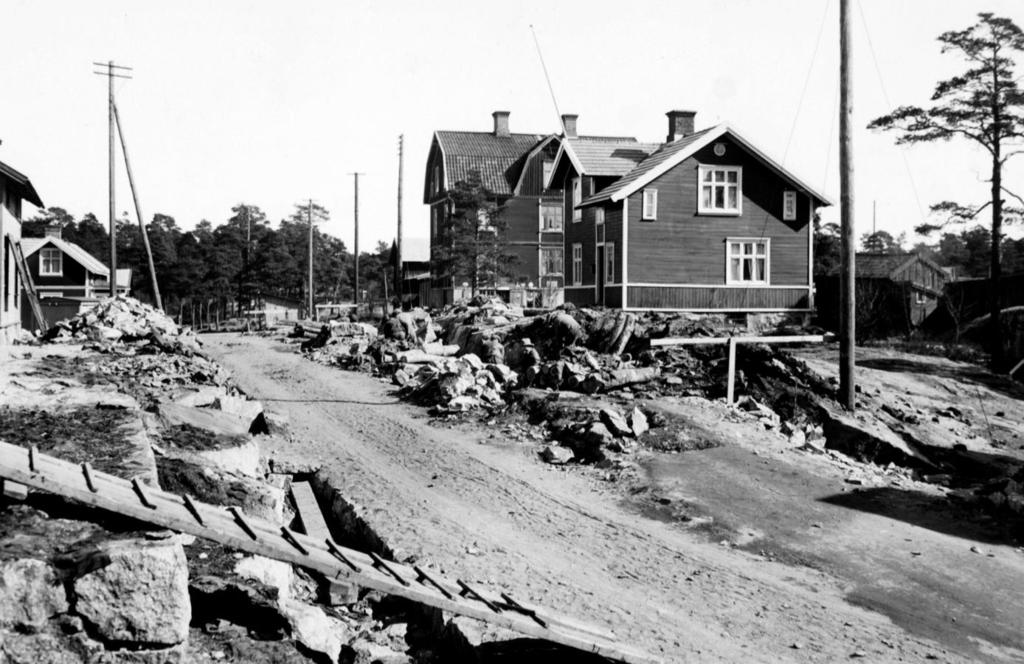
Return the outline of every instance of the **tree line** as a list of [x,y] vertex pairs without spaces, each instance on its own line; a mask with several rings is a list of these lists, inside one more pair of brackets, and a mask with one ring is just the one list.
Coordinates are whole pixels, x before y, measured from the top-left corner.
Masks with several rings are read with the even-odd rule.
[[[292,214],[275,225],[257,205],[240,203],[232,208],[232,216],[218,226],[204,219],[191,231],[182,230],[172,216],[157,213],[146,226],[165,309],[170,313],[181,313],[189,323],[201,320],[203,311],[226,317],[246,308],[261,306],[268,296],[307,302],[309,227],[306,204],[297,204]],[[354,302],[355,259],[342,240],[320,231],[315,225],[330,220],[328,209],[312,205],[314,296],[316,302]],[[105,264],[109,261],[109,234],[105,225],[89,212],[77,220],[62,207],[49,207],[23,222],[24,237],[43,237],[48,226],[60,226],[62,238],[78,245]],[[144,301],[154,301],[140,228],[125,216],[116,223],[118,268],[132,268],[132,295]],[[360,252],[359,264],[361,300],[379,300],[395,292],[391,282],[394,247],[380,241],[372,252]]]

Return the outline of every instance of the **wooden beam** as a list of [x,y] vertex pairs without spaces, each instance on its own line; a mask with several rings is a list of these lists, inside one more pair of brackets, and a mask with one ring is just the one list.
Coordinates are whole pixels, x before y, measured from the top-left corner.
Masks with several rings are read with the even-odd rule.
[[727,389],[726,402],[731,405],[734,401],[735,393],[736,352],[737,346],[737,342],[736,338],[730,338],[728,342],[728,366]]
[[306,535],[321,541],[327,539],[331,539],[331,534],[321,511],[315,495],[308,482],[291,482],[291,493],[294,504]]
[[836,338],[832,335],[827,334],[823,335],[805,335],[771,336],[729,337],[669,337],[650,340],[651,347],[683,346],[692,345],[725,345],[734,340],[737,344],[748,343],[763,343],[767,344],[780,343],[815,343],[830,342]]
[[[514,605],[490,591],[474,588],[479,598],[459,596],[462,591],[458,583],[436,575],[429,586],[411,566],[388,561],[388,572],[377,569],[371,555],[286,529],[266,520],[244,516],[240,512],[202,503],[156,489],[146,490],[146,498],[152,507],[143,504],[129,481],[93,469],[86,479],[80,466],[43,454],[32,454],[26,449],[0,441],[0,478],[21,483],[31,488],[63,496],[81,503],[176,531],[215,541],[235,549],[300,566],[336,579],[493,624],[530,636],[630,664],[652,664],[662,661],[631,646],[617,642],[613,633],[596,627],[583,625],[549,610],[519,602]],[[393,575],[401,576],[407,584],[400,583]]]

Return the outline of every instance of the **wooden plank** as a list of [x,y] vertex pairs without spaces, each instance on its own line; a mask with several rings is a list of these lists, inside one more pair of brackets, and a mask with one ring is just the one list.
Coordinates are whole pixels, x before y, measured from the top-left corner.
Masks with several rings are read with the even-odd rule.
[[736,352],[737,342],[736,338],[730,338],[728,342],[728,367],[727,390],[726,400],[728,405],[734,403],[735,391]]
[[763,343],[767,344],[788,343],[815,343],[830,342],[836,338],[832,335],[805,335],[771,336],[731,337],[668,337],[650,340],[650,346],[655,347],[698,345],[707,345],[726,344],[733,340],[737,343]]
[[[531,612],[524,615],[498,595],[477,589],[480,595],[502,611],[496,614],[484,601],[458,596],[461,590],[456,583],[439,576],[431,577],[440,588],[416,580],[419,576],[411,567],[389,561],[390,569],[410,582],[405,586],[387,572],[376,569],[370,555],[298,533],[287,532],[276,524],[257,518],[237,519],[225,508],[187,500],[180,496],[155,489],[146,490],[146,499],[153,507],[144,506],[129,481],[93,470],[90,475],[93,491],[88,487],[81,467],[44,454],[35,454],[30,463],[29,450],[0,441],[0,477],[21,483],[31,488],[57,494],[82,503],[176,531],[215,541],[236,549],[301,566],[333,578],[494,624],[523,634],[630,664],[648,664],[662,661],[633,647],[616,642],[613,633],[596,627],[583,625],[543,608],[517,602]],[[359,568],[355,571],[332,554],[331,546]],[[191,512],[185,503],[191,503],[196,513]],[[546,628],[536,622],[536,617],[546,624]]]
[[320,541],[331,538],[331,533],[321,511],[313,490],[308,482],[291,482],[291,493],[294,504],[306,535]]
[[47,324],[42,309],[38,293],[33,280],[20,242],[13,242],[12,247],[17,271],[20,275],[27,298],[34,317],[36,319],[39,331],[42,332],[47,332]]

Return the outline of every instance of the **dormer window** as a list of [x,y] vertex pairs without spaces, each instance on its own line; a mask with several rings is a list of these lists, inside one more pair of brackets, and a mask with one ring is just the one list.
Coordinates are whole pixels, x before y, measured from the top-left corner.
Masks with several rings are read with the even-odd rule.
[[435,165],[433,169],[433,192],[436,194],[440,192],[441,188],[441,169],[439,165]]
[[698,198],[698,212],[704,214],[742,214],[742,168],[726,166],[699,166],[698,171],[700,194]]
[[546,189],[551,187],[551,177],[553,165],[553,161],[549,160],[544,160],[542,163],[542,189]]
[[797,217],[797,191],[787,190],[783,192],[783,221],[795,221]]

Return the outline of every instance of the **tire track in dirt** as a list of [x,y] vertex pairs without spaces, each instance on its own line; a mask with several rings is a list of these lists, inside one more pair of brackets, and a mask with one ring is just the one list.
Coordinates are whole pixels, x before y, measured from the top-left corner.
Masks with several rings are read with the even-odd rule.
[[338,490],[364,508],[364,516],[393,548],[469,579],[497,584],[522,598],[614,630],[621,640],[665,657],[666,662],[701,661],[830,662],[861,653],[870,661],[927,661],[929,656],[952,662],[969,661],[897,629],[883,616],[846,604],[835,581],[820,572],[765,561],[755,556],[706,543],[672,526],[629,513],[585,476],[539,464],[528,449],[479,444],[480,433],[431,427],[419,408],[396,402],[377,379],[309,362],[278,341],[261,337],[211,336],[207,346],[254,398],[265,400],[269,410],[286,415],[297,442],[285,454],[305,459],[320,458]]

